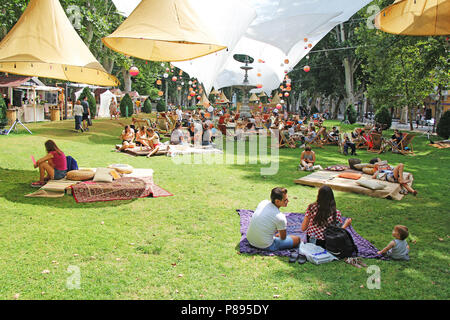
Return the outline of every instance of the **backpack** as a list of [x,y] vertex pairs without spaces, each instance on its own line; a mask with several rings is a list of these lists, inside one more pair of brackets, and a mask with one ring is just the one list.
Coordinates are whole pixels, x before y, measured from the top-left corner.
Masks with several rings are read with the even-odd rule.
[[70,156],[66,156],[67,166],[67,172],[80,169],[78,167],[77,161],[74,158]]
[[325,247],[328,252],[340,259],[351,257],[354,255],[357,255],[358,251],[352,237],[348,231],[344,229],[337,226],[336,219],[336,214],[334,217],[334,225],[328,226],[324,233],[325,243]]

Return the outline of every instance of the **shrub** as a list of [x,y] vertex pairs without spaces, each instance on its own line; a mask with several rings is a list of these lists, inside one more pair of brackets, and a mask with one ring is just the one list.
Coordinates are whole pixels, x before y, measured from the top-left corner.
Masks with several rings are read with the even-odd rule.
[[127,93],[122,99],[120,103],[120,108],[121,116],[123,117],[127,117],[132,115],[133,113],[133,103],[131,98],[129,94]]
[[80,101],[83,101],[84,97],[88,96],[87,97],[87,102],[88,102],[91,115],[92,118],[95,118],[97,111],[97,106],[96,101],[94,96],[91,92],[88,87],[85,87],[82,92],[79,98]]
[[143,110],[144,113],[151,113],[152,111],[152,106],[149,98],[147,98],[144,103]]
[[348,105],[345,112],[346,120],[348,120],[350,124],[352,124],[356,123],[357,117],[357,112],[353,105],[349,104],[351,105]]
[[392,122],[392,118],[388,107],[384,106],[382,106],[382,107],[378,109],[375,115],[375,121],[383,126],[384,129],[389,129],[391,126]]
[[445,139],[448,139],[450,136],[450,110],[447,110],[440,119],[436,129],[439,136]]
[[6,110],[7,110],[7,106],[4,100],[0,94],[0,127],[6,125],[7,121]]
[[164,100],[162,99],[161,99],[157,101],[157,107],[156,105],[157,112],[162,112],[166,111],[166,105]]

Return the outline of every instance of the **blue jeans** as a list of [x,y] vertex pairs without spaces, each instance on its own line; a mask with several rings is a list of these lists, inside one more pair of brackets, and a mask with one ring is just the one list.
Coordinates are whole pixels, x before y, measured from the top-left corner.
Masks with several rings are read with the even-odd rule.
[[60,170],[54,169],[54,180],[60,180],[65,178],[67,173],[67,170]]
[[82,117],[83,116],[75,116],[75,130],[77,130],[81,129]]
[[290,249],[294,247],[294,241],[292,237],[290,236],[286,236],[286,239],[282,240],[278,237],[274,237],[274,241],[273,241],[272,245],[262,250],[271,251],[275,251],[287,249]]

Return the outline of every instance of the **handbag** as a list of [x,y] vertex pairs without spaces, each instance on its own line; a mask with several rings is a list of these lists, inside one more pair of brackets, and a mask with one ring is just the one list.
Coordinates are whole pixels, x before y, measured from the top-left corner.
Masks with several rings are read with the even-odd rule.
[[92,123],[91,116],[89,115],[87,120],[88,126],[92,126]]

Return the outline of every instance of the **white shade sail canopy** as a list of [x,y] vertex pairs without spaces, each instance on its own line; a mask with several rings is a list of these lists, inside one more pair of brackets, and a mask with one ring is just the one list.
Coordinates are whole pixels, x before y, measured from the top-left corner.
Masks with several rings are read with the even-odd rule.
[[[292,71],[301,59],[306,56],[321,39],[337,25],[346,21],[363,7],[371,2],[371,0],[230,0],[187,0],[202,19],[204,24],[213,30],[220,42],[227,46],[228,50],[215,53],[189,61],[177,62],[172,64],[201,81],[206,91],[210,92],[213,86],[217,89],[235,85],[242,85],[244,77],[244,71],[240,68],[243,64],[232,59],[234,54],[245,54],[250,56],[256,61],[251,65],[254,69],[249,72],[249,83],[254,86],[261,84],[263,89],[255,89],[251,92],[265,92],[269,95],[283,80],[286,73]],[[113,0],[120,13],[127,15],[131,12],[139,1],[119,0]]]

